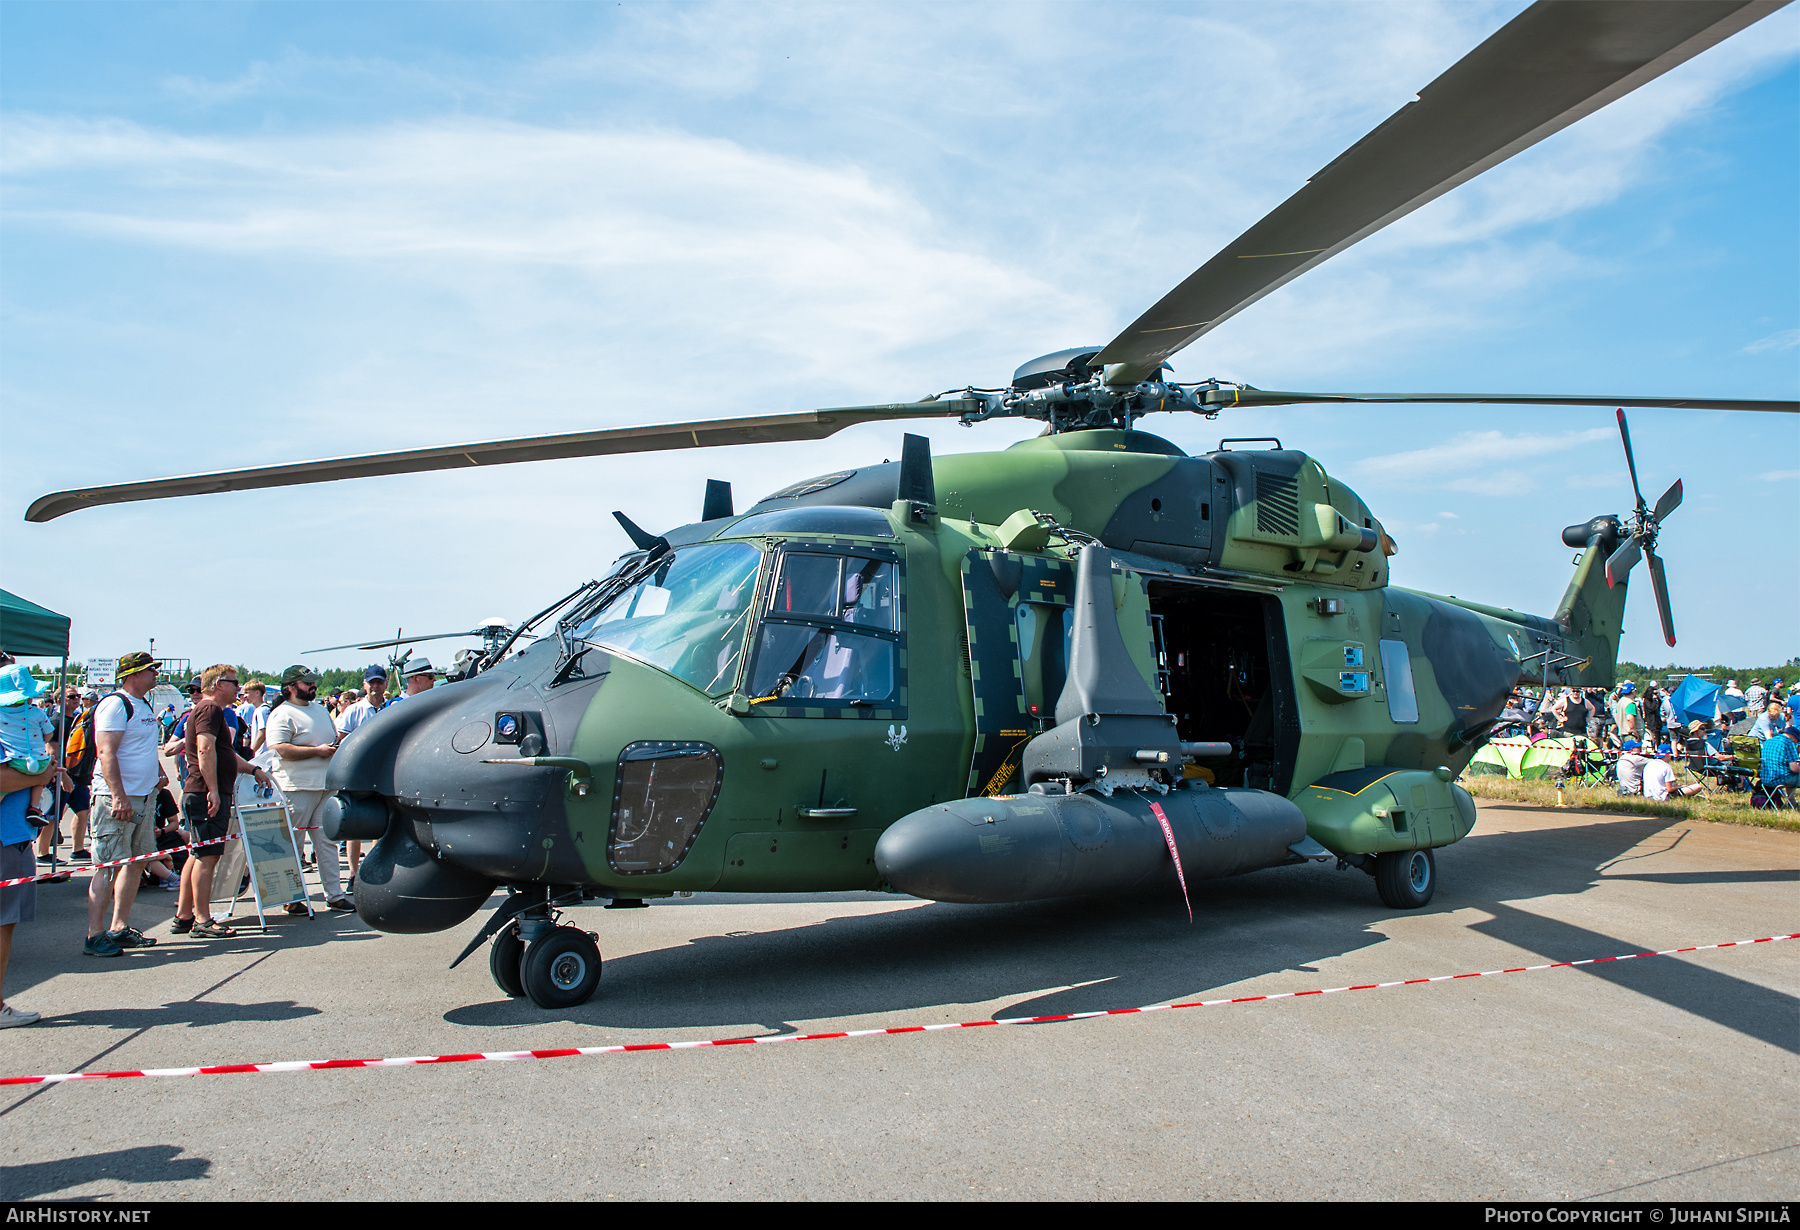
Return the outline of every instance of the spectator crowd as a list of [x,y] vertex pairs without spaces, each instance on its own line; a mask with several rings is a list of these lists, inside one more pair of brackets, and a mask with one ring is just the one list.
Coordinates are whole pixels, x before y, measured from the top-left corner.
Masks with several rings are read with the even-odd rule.
[[[1681,720],[1670,691],[1649,680],[1642,688],[1628,680],[1611,689],[1561,687],[1548,702],[1524,689],[1513,693],[1493,732],[1537,741],[1555,738],[1575,740],[1574,749],[1558,780],[1595,776],[1615,783],[1620,794],[1663,800],[1702,793],[1706,776],[1753,791],[1756,800],[1771,806],[1794,806],[1793,791],[1800,773],[1800,715],[1793,711],[1799,701],[1778,677],[1769,686],[1752,679],[1749,689],[1740,689],[1735,678],[1720,690],[1713,716]],[[1697,780],[1679,785],[1677,768],[1685,765]]]
[[[294,848],[304,867],[316,867],[326,911],[351,911],[362,843],[326,841],[319,820],[331,757],[380,710],[436,685],[440,677],[426,658],[411,657],[398,669],[401,694],[389,696],[389,667],[377,664],[364,671],[363,688],[318,695],[319,675],[303,665],[288,666],[273,686],[243,677],[237,667],[219,663],[186,681],[187,708],[166,704],[159,714],[149,696],[161,680],[162,663],[143,651],[117,659],[114,687],[103,693],[41,682],[12,660],[0,657],[0,881],[27,880],[0,890],[0,1028],[33,1024],[40,1017],[5,1002],[5,977],[15,926],[35,921],[38,886],[67,883],[71,866],[91,864],[82,954],[111,960],[159,942],[132,923],[134,902],[142,889],[177,893],[171,935],[197,941],[233,938],[238,931],[212,915],[214,880],[231,826],[240,776],[281,795]],[[289,914],[314,916],[310,901],[286,904]],[[229,895],[236,899],[248,889],[248,872]],[[69,822],[69,854],[62,857],[64,819]]]

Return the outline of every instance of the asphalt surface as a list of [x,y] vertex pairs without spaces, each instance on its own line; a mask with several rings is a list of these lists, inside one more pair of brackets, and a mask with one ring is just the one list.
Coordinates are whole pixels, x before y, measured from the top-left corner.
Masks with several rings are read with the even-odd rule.
[[[1800,1187],[1800,940],[1715,952],[1337,995],[1063,1023],[835,1041],[503,1063],[0,1087],[0,1199],[965,1198],[1794,1199]],[[83,882],[41,888],[38,921],[18,927],[6,1000],[45,1016],[38,1026],[0,1031],[0,1074],[453,1053],[817,1031],[1050,1013],[1348,985],[1800,932],[1800,835],[1732,826],[1485,805],[1473,836],[1440,854],[1437,898],[1418,913],[1388,911],[1363,873],[1310,864],[1196,886],[1192,925],[1178,897],[1001,907],[950,906],[870,893],[751,898],[704,894],[631,911],[573,910],[566,920],[598,932],[607,967],[595,1000],[559,1014],[507,999],[491,984],[483,952],[445,971],[486,914],[438,936],[380,936],[351,916],[280,917],[267,932],[212,943],[168,936],[174,894],[142,894],[136,919],[160,944],[107,962],[81,956]]]

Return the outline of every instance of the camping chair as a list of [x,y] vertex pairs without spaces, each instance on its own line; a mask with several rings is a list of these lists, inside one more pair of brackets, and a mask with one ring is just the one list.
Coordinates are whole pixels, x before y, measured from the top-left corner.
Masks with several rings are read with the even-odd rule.
[[1616,771],[1612,769],[1604,749],[1597,747],[1584,736],[1577,736],[1565,769],[1567,780],[1575,786],[1594,787],[1603,786],[1611,778],[1616,778]]
[[1751,798],[1752,809],[1783,810],[1796,810],[1796,805],[1793,782],[1770,784],[1758,777]]

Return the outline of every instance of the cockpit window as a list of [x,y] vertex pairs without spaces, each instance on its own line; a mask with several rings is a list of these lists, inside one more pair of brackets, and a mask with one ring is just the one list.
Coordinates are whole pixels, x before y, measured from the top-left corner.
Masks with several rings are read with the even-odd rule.
[[728,692],[736,681],[756,587],[762,552],[750,543],[719,543],[685,547],[666,557],[652,573],[575,629],[573,637],[622,652],[673,674],[712,696]]
[[757,702],[782,700],[807,706],[818,704],[884,706],[893,704],[899,692],[898,661],[900,622],[896,563],[858,555],[787,552],[773,588],[758,639],[749,692]]
[[894,565],[880,560],[837,555],[789,553],[785,558],[781,578],[772,594],[771,615],[802,617],[811,616],[889,631],[897,631],[894,596]]

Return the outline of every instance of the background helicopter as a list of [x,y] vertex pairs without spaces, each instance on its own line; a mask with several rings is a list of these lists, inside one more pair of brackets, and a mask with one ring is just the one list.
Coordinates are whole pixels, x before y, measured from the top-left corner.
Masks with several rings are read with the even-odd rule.
[[434,640],[475,638],[481,641],[481,648],[458,650],[445,673],[447,681],[454,682],[466,677],[472,663],[496,654],[511,638],[516,629],[501,617],[487,617],[468,631],[407,637],[398,629],[394,639],[340,645],[304,650],[306,654],[325,653],[351,649],[365,651],[389,649],[389,675],[397,681],[412,652],[410,648],[403,650],[399,648]]
[[721,489],[710,489],[701,523],[655,536],[628,525],[639,548],[610,575],[539,614],[554,631],[516,657],[484,659],[476,678],[371,722],[333,763],[342,836],[382,837],[359,890],[358,911],[385,930],[436,930],[467,918],[500,882],[516,890],[491,922],[495,980],[546,1005],[583,1000],[598,980],[599,955],[583,932],[554,925],[552,906],[590,889],[621,903],[680,889],[867,887],[878,881],[944,900],[1007,900],[1127,888],[1190,870],[1195,878],[1331,854],[1372,871],[1391,905],[1422,904],[1434,886],[1430,849],[1461,838],[1473,808],[1449,782],[1519,677],[1604,681],[1616,652],[1624,573],[1674,505],[1570,528],[1583,560],[1554,619],[1432,598],[1388,586],[1391,541],[1361,499],[1305,456],[1280,447],[1191,458],[1132,426],[1146,412],[1317,402],[1494,402],[1794,410],[1793,403],[1596,397],[1303,394],[1161,380],[1166,356],[1331,254],[1755,20],[1773,6],[1725,4],[1538,4],[1508,25],[1104,347],[1059,352],[1022,366],[1009,386],[912,403],[502,441],[57,493],[32,505],[33,521],[99,503],[512,461],[827,435],[851,423],[945,415],[968,423],[1013,416],[1045,421],[1048,434],[997,456],[930,459],[913,437],[899,462],[825,475],[776,493],[738,519]]

